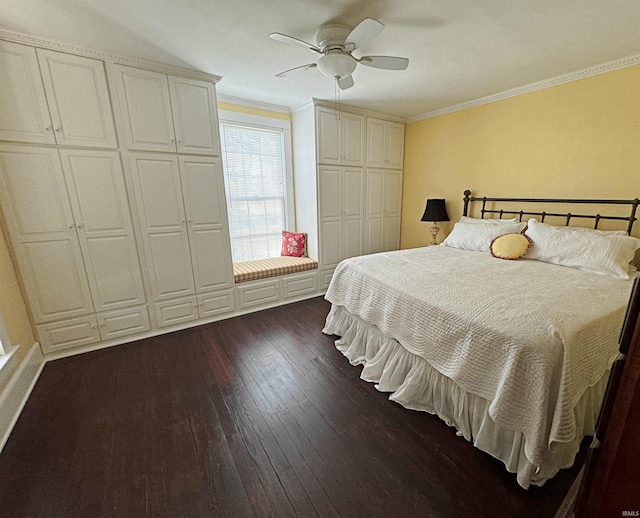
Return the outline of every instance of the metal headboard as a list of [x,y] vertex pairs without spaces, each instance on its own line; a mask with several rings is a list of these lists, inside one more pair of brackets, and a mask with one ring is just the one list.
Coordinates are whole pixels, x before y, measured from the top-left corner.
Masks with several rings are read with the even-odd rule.
[[[482,202],[481,217],[484,218],[486,214],[498,214],[501,219],[503,215],[512,216],[517,216],[521,222],[524,216],[539,216],[542,222],[548,217],[561,217],[565,218],[565,225],[568,226],[572,218],[591,219],[595,220],[594,226],[597,230],[600,220],[607,220],[628,221],[627,231],[630,236],[636,219],[636,211],[640,203],[638,198],[627,200],[570,199],[519,198],[473,197],[470,190],[464,190],[464,202],[463,215],[468,216],[469,206],[470,202]],[[574,214],[570,212],[564,213],[542,211],[541,212],[505,210],[496,208],[488,209],[486,207],[487,202],[495,202],[499,203],[510,202],[532,203],[555,204],[553,203],[570,204],[626,205],[631,205],[630,214],[628,217],[596,214]]]

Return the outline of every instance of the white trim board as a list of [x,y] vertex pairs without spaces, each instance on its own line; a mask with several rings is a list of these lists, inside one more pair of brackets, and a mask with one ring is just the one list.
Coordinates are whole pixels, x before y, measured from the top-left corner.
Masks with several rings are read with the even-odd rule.
[[0,395],[0,452],[1,452],[13,429],[18,419],[45,364],[45,360],[38,342],[35,342],[31,347],[17,369],[13,374],[8,383]]
[[222,77],[198,70],[180,66],[166,64],[151,60],[120,55],[108,51],[84,48],[62,42],[20,33],[10,31],[0,28],[0,39],[37,47],[63,52],[130,66],[163,73],[213,82],[214,84],[220,81]]
[[543,89],[566,83],[624,68],[640,64],[640,54],[636,54],[569,73],[510,89],[494,94],[473,100],[421,114],[407,118],[406,122],[411,123],[420,121],[494,102]]

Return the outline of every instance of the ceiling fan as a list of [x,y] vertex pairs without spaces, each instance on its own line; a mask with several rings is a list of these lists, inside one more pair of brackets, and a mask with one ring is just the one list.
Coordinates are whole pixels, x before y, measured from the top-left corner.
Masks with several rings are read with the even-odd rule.
[[383,24],[367,17],[354,28],[338,24],[331,24],[323,25],[316,33],[317,46],[304,41],[281,33],[272,33],[268,36],[274,40],[288,44],[302,47],[321,55],[317,63],[312,63],[293,68],[277,74],[276,77],[283,77],[294,71],[311,69],[316,68],[325,76],[336,81],[340,89],[345,90],[355,85],[351,74],[359,64],[375,68],[390,70],[403,70],[407,68],[409,62],[408,58],[388,56],[364,56],[357,58],[352,55],[355,50],[366,46],[377,37],[384,28]]

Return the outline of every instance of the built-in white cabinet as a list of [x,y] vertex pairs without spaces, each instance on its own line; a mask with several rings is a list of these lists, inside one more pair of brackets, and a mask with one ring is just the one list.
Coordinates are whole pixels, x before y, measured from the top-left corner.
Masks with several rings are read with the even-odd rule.
[[103,61],[41,49],[36,49],[56,142],[58,145],[106,148],[117,148],[117,143]]
[[38,323],[69,318],[98,311],[110,310],[146,303],[119,155],[115,152],[106,151],[61,149],[26,146],[2,145],[0,149],[0,197],[34,319]]
[[337,112],[329,108],[319,107],[317,111],[317,155],[318,163],[327,164],[361,166],[365,164],[366,134],[365,117],[347,112]]
[[399,245],[402,186],[402,175],[400,171],[388,169],[367,169],[366,180],[366,253],[373,253],[383,252],[397,249]]
[[370,117],[367,117],[367,165],[370,167],[402,169],[403,165],[404,133],[404,125],[399,123],[379,119]]
[[354,168],[319,166],[319,215],[320,237],[320,261],[323,267],[329,267],[337,265],[341,260],[363,254],[364,234],[364,183],[365,177],[363,168]]
[[42,144],[54,144],[55,140],[35,48],[10,42],[0,41],[0,140],[9,141]]
[[150,71],[115,64],[112,68],[117,101],[121,115],[126,147],[131,150],[157,151],[215,155],[220,155],[218,131],[217,110],[214,87],[210,82],[191,79],[184,79]]
[[222,183],[221,159],[198,157],[182,157],[143,153],[131,153],[130,158],[131,174],[153,296],[155,301],[159,301],[233,286],[232,267]]
[[0,140],[19,142],[101,148],[117,148],[117,142],[103,61],[7,42],[0,41],[0,130]]
[[28,146],[0,145],[0,200],[35,322],[38,323],[88,314],[94,311],[77,232],[57,149]]
[[104,151],[60,149],[60,154],[75,224],[96,311],[106,311],[145,303],[145,297],[120,158],[118,152]]

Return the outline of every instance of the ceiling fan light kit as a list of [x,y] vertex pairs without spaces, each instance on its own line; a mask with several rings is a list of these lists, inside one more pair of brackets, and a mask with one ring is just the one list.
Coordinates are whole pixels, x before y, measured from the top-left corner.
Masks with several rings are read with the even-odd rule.
[[351,75],[359,64],[375,68],[390,70],[403,70],[407,68],[409,60],[405,58],[390,56],[364,56],[358,59],[352,55],[353,51],[366,46],[379,35],[384,28],[383,24],[375,20],[367,18],[354,28],[338,24],[330,24],[322,26],[316,33],[317,46],[293,37],[279,33],[271,33],[268,37],[280,42],[305,48],[321,55],[317,63],[313,63],[296,67],[277,74],[276,77],[284,77],[296,70],[308,70],[316,67],[324,76],[336,81],[339,88],[345,90],[355,85]]

